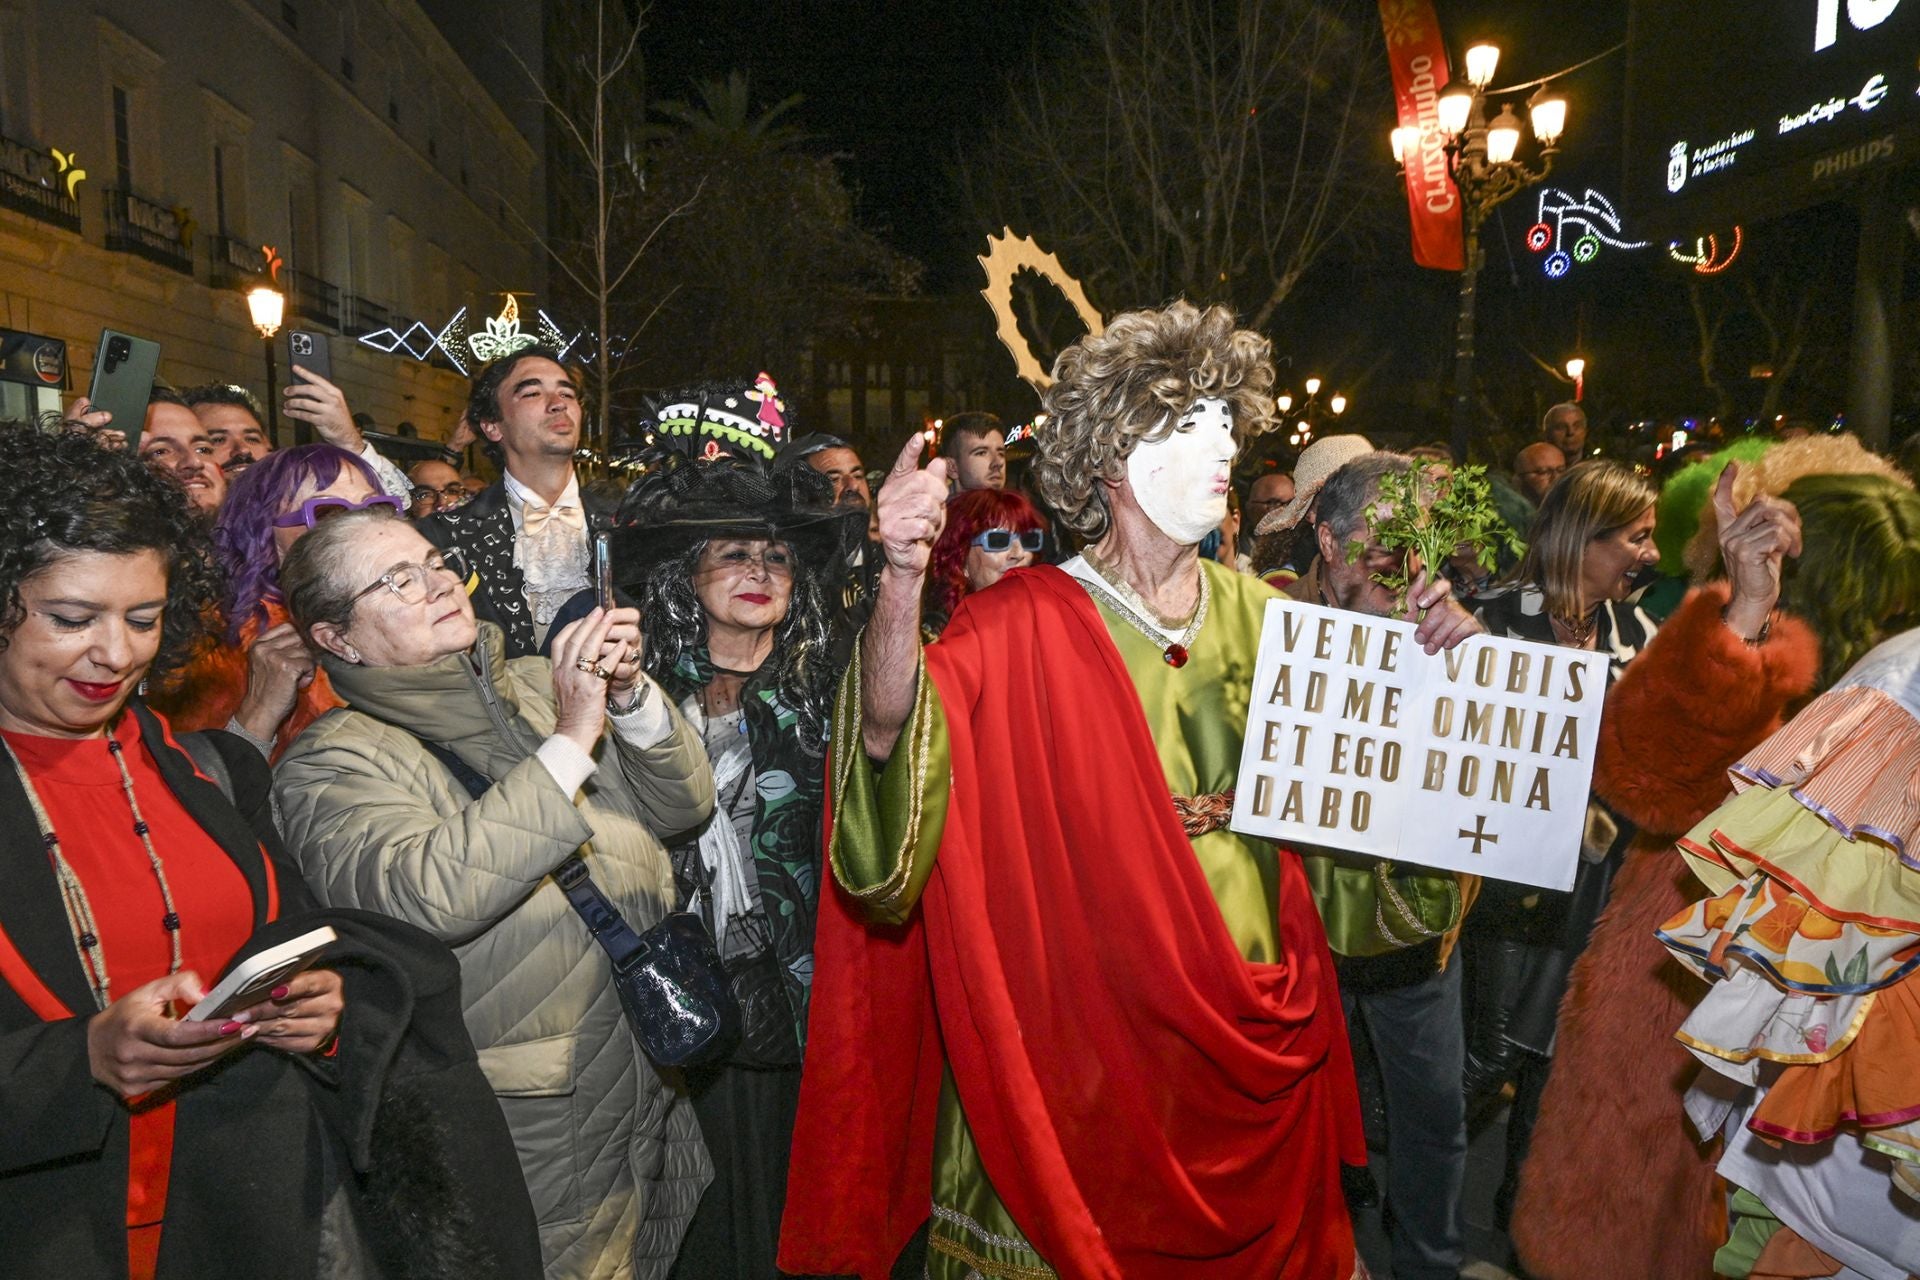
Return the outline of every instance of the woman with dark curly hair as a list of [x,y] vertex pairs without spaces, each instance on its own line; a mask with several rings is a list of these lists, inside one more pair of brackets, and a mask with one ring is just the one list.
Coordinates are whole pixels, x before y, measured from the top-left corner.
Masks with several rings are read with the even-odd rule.
[[154,690],[153,703],[181,731],[222,728],[252,743],[264,755],[276,760],[305,727],[341,702],[290,623],[279,587],[280,563],[296,541],[319,522],[345,511],[377,504],[403,510],[401,501],[383,494],[377,475],[360,457],[331,445],[315,444],[280,450],[248,468],[234,483],[212,532],[215,550],[228,579],[221,605],[219,642],[202,646],[183,670]]
[[[197,1022],[180,1017],[236,956],[300,932],[285,915],[310,906],[297,872],[284,862],[268,815],[266,766],[241,744],[210,740],[191,756],[133,695],[145,677],[186,653],[213,601],[219,579],[203,528],[177,487],[126,453],[106,452],[82,437],[0,427],[0,470],[16,487],[0,518],[0,1065],[0,1232],[9,1276],[314,1276],[322,1247],[323,1188],[349,1160],[344,1139],[324,1130],[315,1080],[367,1090],[375,1051],[391,1057],[395,1041],[370,1033],[391,1012],[363,1002],[330,966],[289,976],[259,1005]],[[335,1036],[346,1004],[366,1012],[369,1032],[344,1049]],[[470,1119],[474,1135],[506,1135],[482,1113]],[[357,1104],[334,1102],[334,1117],[355,1127]],[[490,1207],[504,1229],[514,1224],[510,1200]],[[461,1159],[492,1154],[478,1142]]]
[[808,466],[770,472],[755,459],[698,460],[675,452],[630,491],[617,520],[615,560],[625,587],[637,595],[646,624],[646,668],[676,701],[704,741],[713,767],[716,800],[713,818],[671,853],[682,905],[699,912],[712,930],[742,1006],[744,1032],[737,1050],[723,1063],[690,1072],[687,1081],[716,1172],[681,1247],[674,1276],[763,1278],[774,1274],[812,975],[813,924],[818,903],[826,744],[835,669],[830,651],[828,599],[838,597],[838,583],[827,580],[865,529],[866,510],[834,506],[831,482]]
[[932,551],[923,626],[930,636],[937,636],[964,597],[998,582],[1010,570],[1034,563],[1042,547],[1048,523],[1031,501],[1015,489],[980,489],[960,493],[947,502],[947,523]]

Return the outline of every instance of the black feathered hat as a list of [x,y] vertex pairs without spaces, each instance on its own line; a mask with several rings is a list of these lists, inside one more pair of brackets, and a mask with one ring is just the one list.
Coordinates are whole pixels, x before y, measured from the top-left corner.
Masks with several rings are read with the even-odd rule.
[[865,509],[833,505],[833,481],[806,465],[770,468],[756,456],[700,458],[670,448],[654,452],[652,469],[630,488],[615,517],[614,546],[615,577],[623,587],[638,584],[659,562],[681,554],[697,542],[719,538],[761,538],[789,543],[798,558],[826,584],[836,584],[846,571],[848,553],[865,534],[868,515]]

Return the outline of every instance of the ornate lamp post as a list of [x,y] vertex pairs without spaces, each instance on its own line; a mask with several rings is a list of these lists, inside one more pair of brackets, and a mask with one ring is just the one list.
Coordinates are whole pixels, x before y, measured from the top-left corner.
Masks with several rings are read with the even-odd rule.
[[249,290],[246,297],[252,324],[263,339],[266,363],[266,394],[268,418],[268,438],[274,448],[279,448],[277,396],[273,339],[284,319],[285,298],[281,291],[262,285]]
[[[1337,392],[1332,393],[1323,400],[1319,394],[1323,384],[1318,376],[1305,379],[1303,387],[1305,393],[1298,410],[1299,416],[1289,430],[1288,443],[1297,449],[1312,441],[1320,425],[1324,424],[1323,414],[1337,417],[1344,413],[1349,401],[1345,395]],[[1276,396],[1276,406],[1280,413],[1290,415],[1294,413],[1295,398],[1291,392],[1283,392]]]
[[[1451,447],[1457,460],[1465,462],[1472,423],[1472,383],[1477,275],[1483,261],[1479,234],[1485,218],[1496,206],[1549,175],[1566,120],[1567,101],[1543,87],[1527,103],[1532,129],[1540,147],[1540,168],[1532,169],[1515,157],[1523,128],[1511,102],[1503,103],[1491,124],[1486,120],[1488,90],[1501,54],[1496,46],[1482,43],[1466,51],[1466,82],[1454,82],[1438,99],[1436,111],[1450,173],[1459,192],[1463,223],[1463,264],[1456,334],[1454,405]],[[1422,132],[1413,126],[1393,129],[1390,140],[1397,163],[1418,152]]]

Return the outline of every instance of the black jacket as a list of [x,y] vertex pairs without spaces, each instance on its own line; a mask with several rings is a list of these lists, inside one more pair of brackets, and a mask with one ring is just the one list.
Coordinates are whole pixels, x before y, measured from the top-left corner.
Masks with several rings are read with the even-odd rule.
[[[400,1277],[538,1277],[540,1257],[532,1210],[504,1120],[477,1063],[460,1014],[458,965],[450,952],[419,930],[366,912],[316,911],[298,873],[283,855],[269,815],[267,765],[237,739],[220,745],[234,784],[233,803],[166,740],[152,713],[132,705],[171,791],[236,864],[253,897],[256,932],[249,953],[327,922],[341,935],[326,963],[342,974],[346,1005],[333,1058],[294,1058],[261,1048],[243,1048],[183,1084],[177,1095],[173,1153],[158,1273],[162,1280],[239,1277],[303,1280],[318,1274],[323,1248],[363,1259],[353,1274]],[[126,1197],[129,1109],[90,1075],[86,1030],[94,1007],[35,822],[15,772],[0,769],[0,1174],[0,1277],[79,1280],[127,1275]],[[330,1201],[355,1226],[322,1239],[323,1210]]]
[[[495,483],[456,511],[428,516],[416,522],[417,530],[438,548],[458,547],[467,557],[480,582],[472,597],[476,618],[499,625],[506,636],[508,659],[537,654],[539,640],[525,594],[525,581],[517,563],[515,530],[503,483]],[[580,495],[591,535],[611,528],[616,505],[583,489]]]

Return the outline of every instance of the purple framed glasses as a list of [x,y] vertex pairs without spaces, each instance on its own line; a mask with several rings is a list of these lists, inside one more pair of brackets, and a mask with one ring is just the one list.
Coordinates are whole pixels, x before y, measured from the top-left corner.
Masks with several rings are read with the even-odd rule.
[[276,517],[271,524],[277,528],[294,528],[303,525],[311,530],[323,521],[346,512],[386,506],[398,514],[405,515],[405,503],[399,498],[384,494],[377,494],[356,503],[330,494],[308,498],[296,509]]

